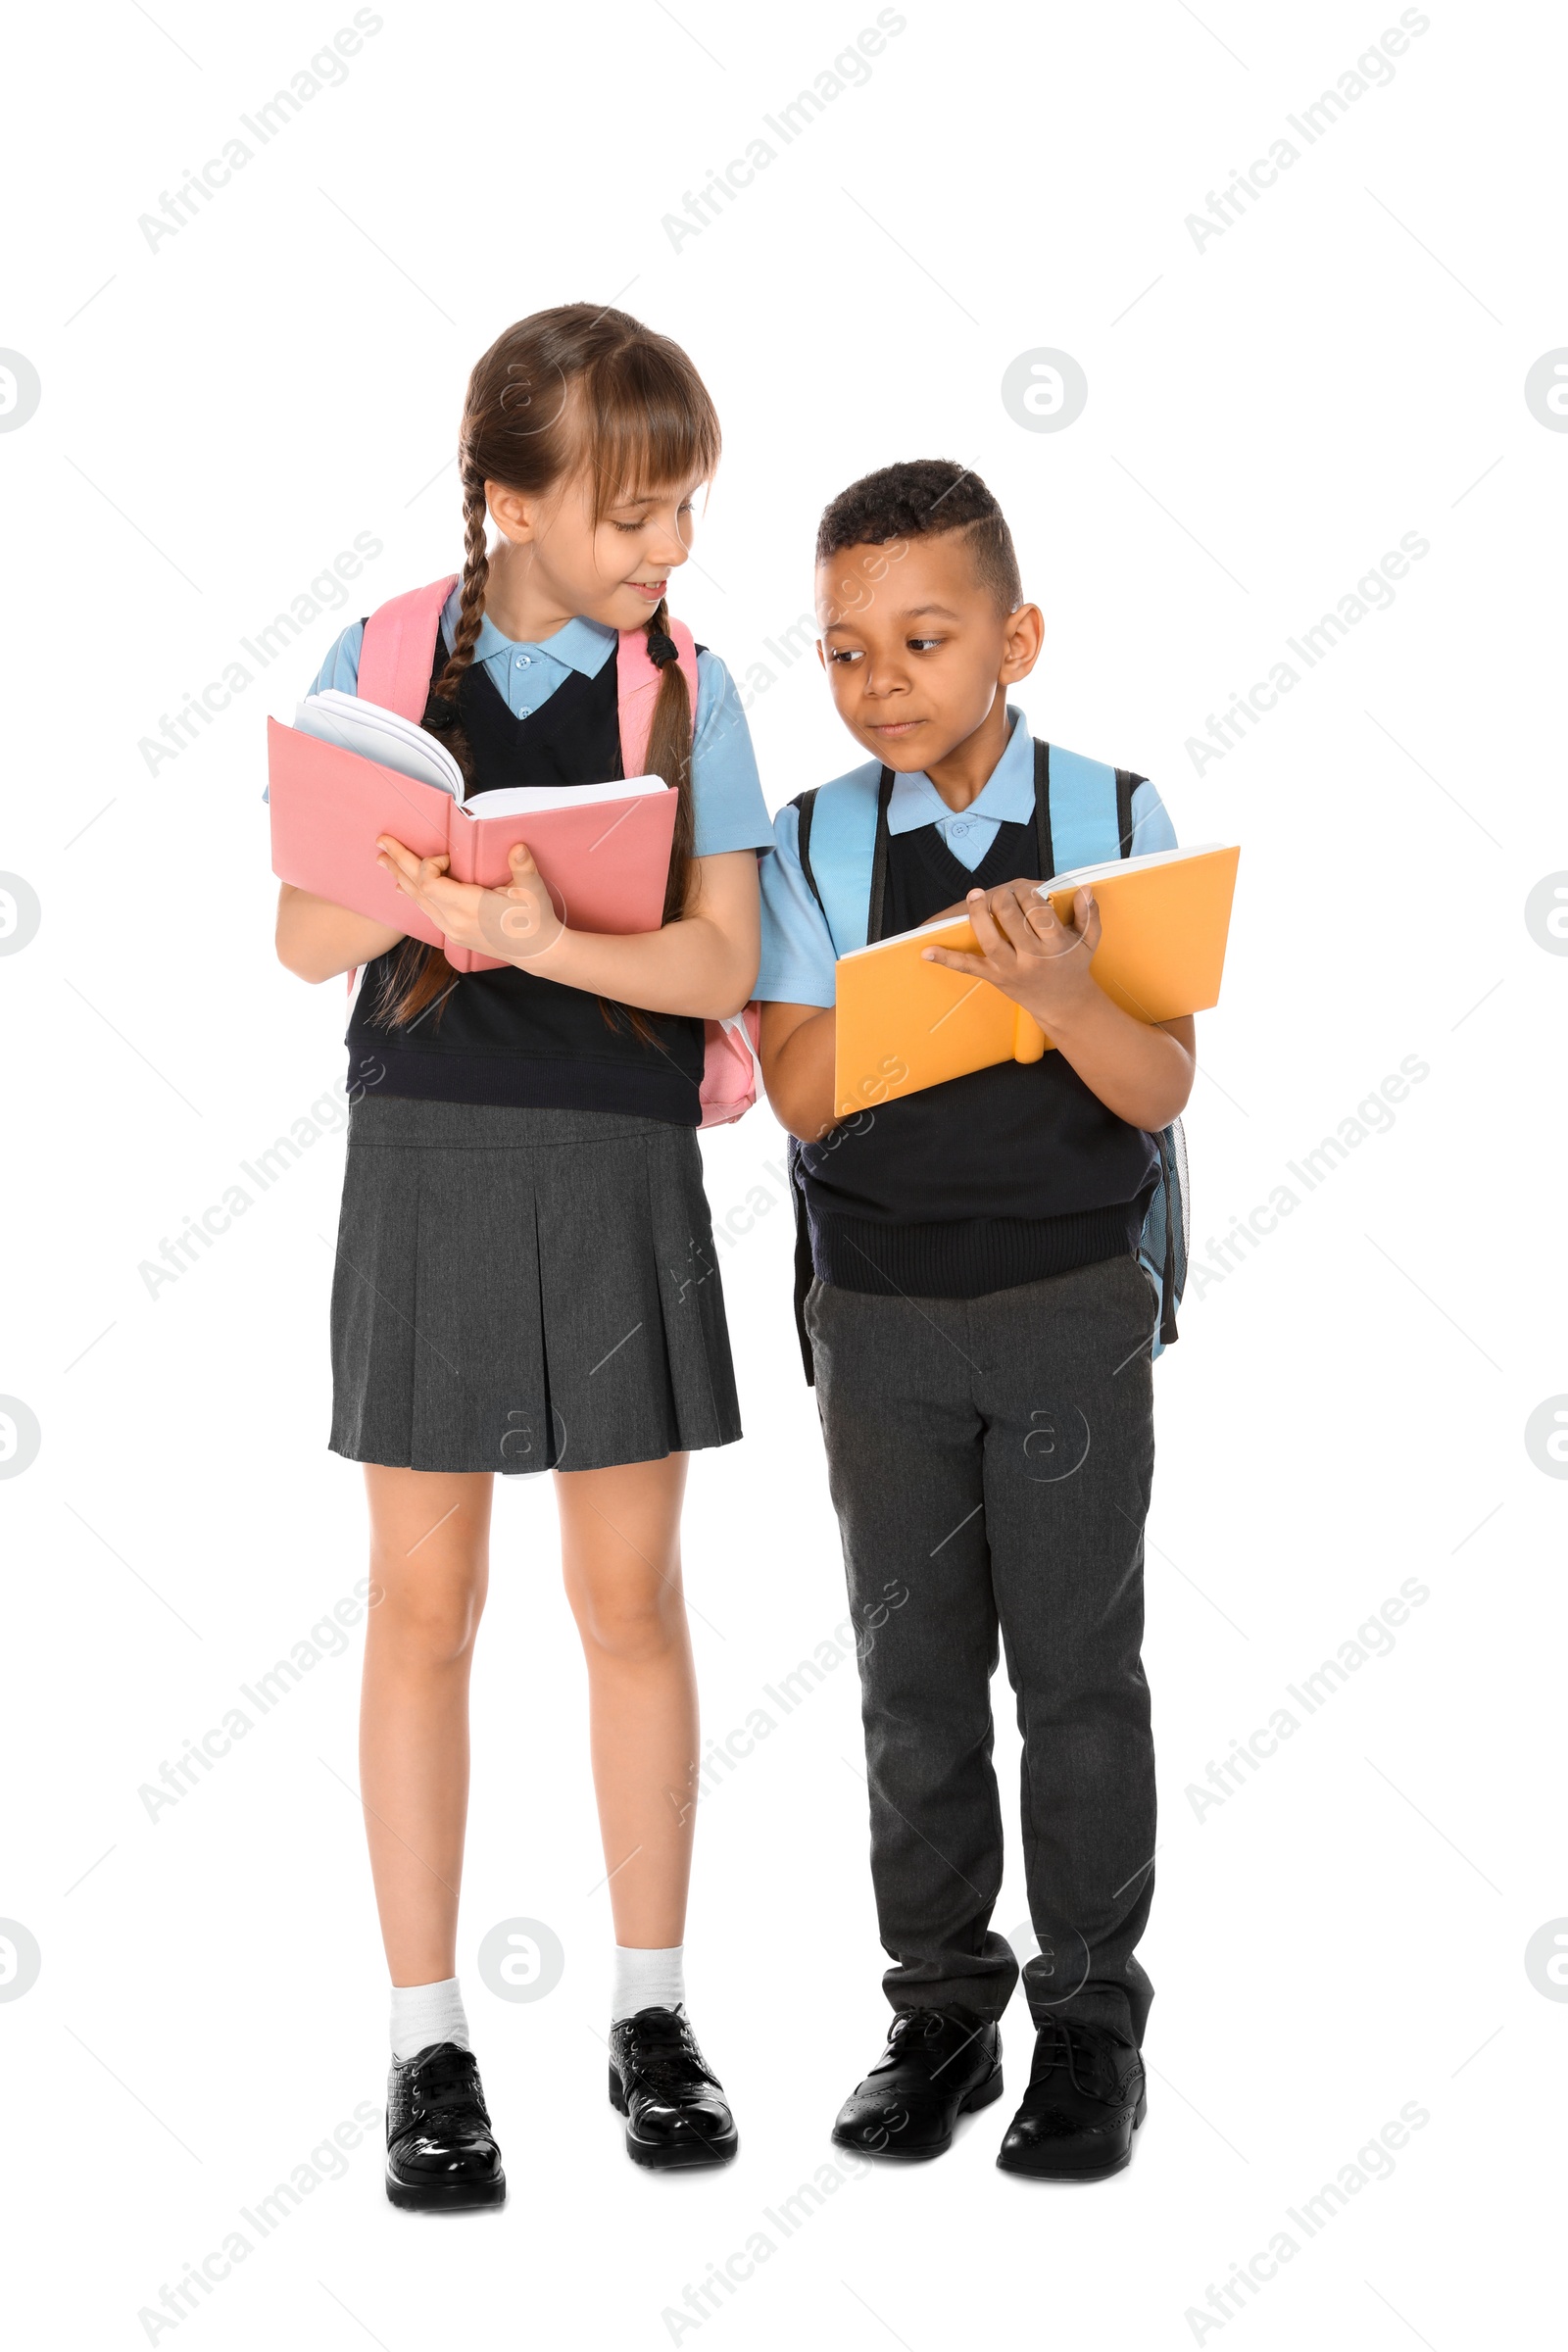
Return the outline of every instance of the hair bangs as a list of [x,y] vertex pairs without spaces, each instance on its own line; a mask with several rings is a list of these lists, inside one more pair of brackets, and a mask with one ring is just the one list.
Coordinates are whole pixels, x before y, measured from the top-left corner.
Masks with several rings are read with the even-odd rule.
[[594,520],[622,500],[683,484],[710,481],[720,460],[721,438],[717,416],[709,394],[686,355],[664,338],[646,335],[606,352],[573,386],[573,402],[581,434],[581,460],[592,483]]

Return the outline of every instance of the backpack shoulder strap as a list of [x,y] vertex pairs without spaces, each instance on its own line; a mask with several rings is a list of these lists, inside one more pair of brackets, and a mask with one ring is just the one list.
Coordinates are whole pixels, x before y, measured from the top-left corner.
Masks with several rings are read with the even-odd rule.
[[1126,854],[1131,838],[1130,788],[1124,802],[1118,770],[1054,745],[1049,747],[1050,817],[1054,855],[1053,872],[1067,872],[1083,866],[1109,862]]
[[[636,628],[619,632],[616,655],[618,715],[623,775],[631,777],[644,773],[661,672],[649,655],[646,629]],[[670,618],[667,632],[676,646],[678,665],[686,679],[694,735],[695,731],[699,685],[695,641],[686,624]]]
[[1138,786],[1148,781],[1146,777],[1118,767],[1114,772],[1117,798],[1117,821],[1121,856],[1125,858],[1131,855],[1134,830],[1132,808],[1133,796]]
[[867,902],[865,941],[880,940],[884,935],[884,915],[890,844],[888,814],[895,782],[895,771],[884,765],[879,776],[873,844],[872,864]]
[[822,901],[811,863],[809,844],[818,788],[813,786],[798,796],[792,804],[798,813],[797,858],[808,889],[821,909]]
[[1055,870],[1051,813],[1051,746],[1036,739],[1034,747],[1035,817],[1039,876],[1047,880]]
[[800,815],[799,849],[804,874],[824,915],[836,955],[842,956],[867,944],[882,779],[875,767],[856,771],[826,787],[813,788],[793,802]]
[[388,601],[371,613],[366,621],[356,690],[359,697],[392,710],[418,724],[426,706],[441,613],[459,575],[450,575]]

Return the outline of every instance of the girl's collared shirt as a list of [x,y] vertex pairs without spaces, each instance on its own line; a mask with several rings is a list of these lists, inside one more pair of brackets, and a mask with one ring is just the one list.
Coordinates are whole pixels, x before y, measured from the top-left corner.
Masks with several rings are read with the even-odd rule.
[[[694,856],[702,857],[748,849],[770,851],[774,841],[746,720],[733,680],[719,657],[705,649],[698,656],[698,694],[692,766],[692,786],[695,826]],[[475,645],[475,664],[483,666],[514,716],[523,718],[540,708],[572,671],[596,677],[616,647],[617,631],[583,616],[574,617],[546,641],[510,641],[484,616]],[[359,620],[343,631],[329,652],[308,692],[356,692],[365,622]],[[454,589],[442,612],[443,639],[451,647],[461,608],[460,590]]]

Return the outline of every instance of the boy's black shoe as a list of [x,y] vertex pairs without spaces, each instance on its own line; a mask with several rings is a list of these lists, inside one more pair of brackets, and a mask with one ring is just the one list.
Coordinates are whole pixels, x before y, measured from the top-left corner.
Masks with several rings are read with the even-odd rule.
[[738,2149],[738,2132],[718,2080],[705,2063],[683,2006],[674,2009],[652,2007],[612,2025],[609,2088],[612,2105],[627,2118],[626,2148],[633,2161],[645,2166],[662,2168],[710,2165],[729,2161]]
[[1000,2029],[957,2004],[947,2008],[897,2008],[884,2054],[841,2109],[832,2133],[834,2143],[856,2151],[906,2162],[936,2157],[951,2147],[957,2115],[988,2105],[1003,2093]]
[[451,2210],[498,2204],[505,2200],[506,2186],[500,2151],[493,2136],[476,2062],[471,2052],[449,2041],[429,2045],[405,2062],[393,2061],[388,2082],[386,2185],[388,2198],[397,2207],[421,2210]]
[[1123,2170],[1130,2162],[1132,2134],[1147,2113],[1146,2079],[1139,2052],[1110,2030],[1073,2019],[1052,2017],[1039,2028],[1029,2087],[1005,2135],[997,2161],[1001,2168],[1044,2179],[1070,2180],[1097,2180]]

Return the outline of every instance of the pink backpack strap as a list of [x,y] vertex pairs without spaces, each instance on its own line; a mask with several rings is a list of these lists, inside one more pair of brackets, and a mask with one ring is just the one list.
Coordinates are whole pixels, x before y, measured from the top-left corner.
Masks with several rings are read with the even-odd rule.
[[[661,672],[649,656],[645,629],[619,631],[616,660],[619,727],[623,774],[629,778],[646,772],[645,764]],[[667,630],[677,649],[678,663],[686,679],[693,725],[695,731],[699,682],[695,642],[691,632],[681,621],[670,619]]]
[[359,696],[419,723],[426,705],[441,613],[459,575],[449,576],[392,599],[370,614],[365,626],[356,690]]
[[[733,1019],[705,1021],[705,1059],[700,1091],[700,1125],[705,1128],[732,1123],[756,1103],[759,1080],[760,1007],[754,1003]],[[661,673],[649,656],[645,629],[619,632],[617,652],[618,712],[623,774],[629,778],[645,771],[648,746]],[[694,735],[699,684],[695,642],[687,625],[672,619],[667,624],[687,685]]]

